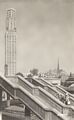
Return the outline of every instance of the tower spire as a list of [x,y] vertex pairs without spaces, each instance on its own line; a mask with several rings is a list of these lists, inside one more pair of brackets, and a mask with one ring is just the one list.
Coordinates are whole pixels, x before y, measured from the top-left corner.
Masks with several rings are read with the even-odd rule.
[[59,74],[60,67],[59,64],[59,57],[58,59],[57,70],[57,74]]
[[7,10],[6,21],[6,26],[5,41],[5,76],[8,77],[15,76],[16,70],[16,30],[15,15],[15,10],[11,8],[12,9]]

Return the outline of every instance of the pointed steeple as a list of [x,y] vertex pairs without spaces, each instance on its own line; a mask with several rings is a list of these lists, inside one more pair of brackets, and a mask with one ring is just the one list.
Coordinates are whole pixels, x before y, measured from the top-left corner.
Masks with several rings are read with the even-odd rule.
[[59,57],[58,59],[57,70],[57,74],[58,74],[60,69],[59,64]]

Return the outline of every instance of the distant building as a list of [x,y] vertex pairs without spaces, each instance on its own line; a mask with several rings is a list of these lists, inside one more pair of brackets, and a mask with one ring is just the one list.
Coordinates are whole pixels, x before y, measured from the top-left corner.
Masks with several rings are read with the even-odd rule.
[[53,84],[58,85],[56,84],[60,85],[61,83],[61,81],[65,81],[68,77],[68,76],[66,72],[64,70],[60,69],[59,61],[58,59],[57,69],[51,69],[43,74],[44,79],[47,80]]
[[63,85],[63,88],[72,94],[74,94],[74,74],[70,73],[70,75],[66,80]]
[[74,84],[74,74],[71,74],[70,72],[70,77],[69,75],[68,79],[66,79],[65,83],[64,81],[64,86],[68,87],[73,84]]

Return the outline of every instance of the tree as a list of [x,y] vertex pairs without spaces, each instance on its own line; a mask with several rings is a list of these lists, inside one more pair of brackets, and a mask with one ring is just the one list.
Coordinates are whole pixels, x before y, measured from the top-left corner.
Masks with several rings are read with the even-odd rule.
[[28,78],[32,78],[32,74],[31,73],[27,75]]
[[38,75],[38,69],[34,68],[35,69],[30,70],[30,72],[33,76]]

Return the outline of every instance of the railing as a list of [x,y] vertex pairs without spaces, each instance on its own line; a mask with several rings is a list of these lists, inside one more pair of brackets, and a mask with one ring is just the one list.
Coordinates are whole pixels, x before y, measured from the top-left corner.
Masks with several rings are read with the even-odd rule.
[[[69,112],[70,108],[66,107],[65,104],[62,103],[63,103],[56,99],[56,98],[55,98],[50,94],[43,89],[40,88],[36,88],[34,86],[32,86],[33,95],[34,95],[34,93],[36,93],[36,90],[38,94],[37,94],[41,99],[43,99],[48,102],[47,103],[49,103],[50,106],[51,106],[60,112],[59,112],[64,113],[64,112]],[[57,92],[55,92],[55,90],[48,86],[44,86],[44,87],[48,87],[47,89],[50,91],[51,88],[51,92],[50,93],[53,92],[54,96],[56,95],[57,98],[58,98],[58,93]],[[20,78],[20,81],[23,81],[23,87],[26,81],[22,77],[18,77],[18,80],[19,80],[19,78]],[[35,80],[34,81],[37,82],[38,85],[38,82]],[[28,81],[27,81],[27,85],[28,85]],[[29,84],[30,87],[31,83]],[[50,88],[49,90],[48,88]],[[42,90],[42,91],[41,91]],[[52,91],[53,90],[53,91]],[[46,93],[45,92],[46,92]]]
[[59,93],[55,88],[50,85],[52,84],[47,85],[49,84],[41,79],[38,79],[30,78],[30,81],[29,78],[25,78],[33,84],[39,86],[43,88],[55,97],[58,98],[59,98]]
[[[56,86],[56,88],[57,90],[65,95],[67,91],[66,90],[61,87],[63,86]],[[73,98],[74,100],[74,96],[68,92],[69,96]]]
[[[65,120],[65,118],[58,113],[60,112],[55,113],[57,112],[52,109],[50,111],[50,109],[45,107],[45,105],[41,105],[41,103],[40,103],[34,98],[32,97],[34,96],[30,96],[25,92],[27,91],[23,91],[25,90],[20,87],[21,88],[17,90],[16,94],[20,99],[21,97],[21,101],[24,103],[25,103],[25,105],[29,107],[35,114],[43,120],[48,120],[46,119],[49,115],[49,118],[51,115],[52,119],[50,120],[54,120],[53,118],[54,114],[55,115],[57,119],[55,119],[56,120],[58,119],[59,120]],[[30,95],[31,95],[31,94],[30,93]],[[56,105],[56,107],[57,107],[57,106]]]
[[40,87],[44,88],[44,86],[47,86],[45,84],[40,81],[33,78],[24,78],[31,83],[36,86],[40,86]]
[[[61,86],[56,86],[56,89],[65,96],[67,92],[67,91],[60,87]],[[69,96],[69,97],[71,105],[73,105],[74,107],[74,96],[69,93],[68,92]]]
[[[19,76],[18,77],[18,84],[20,85],[31,93],[33,93],[33,89],[34,85],[33,85],[26,80],[22,78]],[[21,79],[22,79],[22,80],[21,81]]]
[[34,97],[32,96],[34,95],[28,94],[30,93],[26,91],[20,87],[20,89],[18,88],[16,92],[17,97],[20,98],[21,101],[27,106],[37,115],[42,119],[45,119],[45,111],[49,110],[47,109],[49,108],[45,108],[47,107],[41,103],[39,103],[39,101]]
[[[52,94],[54,96],[58,98],[60,93],[61,94],[64,96],[65,96],[67,91],[62,88],[59,86],[55,86],[50,83],[49,82],[44,80],[45,79],[39,79],[41,80],[46,83],[47,83],[48,87],[49,85],[48,89],[45,89],[49,91],[48,92]],[[70,98],[70,102],[72,106],[73,105],[74,107],[74,96],[69,93],[68,93]],[[55,88],[56,88],[56,89],[55,90]]]
[[40,93],[38,93],[38,88],[36,87],[28,81],[23,78],[19,76],[18,77],[18,84],[24,88],[32,94],[36,95]]
[[64,118],[60,113],[59,115],[56,111],[52,111],[52,109],[50,112],[51,118],[49,119],[54,120],[66,120],[65,116]]
[[45,79],[41,78],[36,78],[42,82],[43,80],[44,84],[48,85],[49,84],[49,87],[50,86],[54,88],[54,85],[50,83],[47,82]]
[[[16,94],[17,98],[21,100],[23,104],[24,104],[30,108],[28,109],[31,109],[34,113],[35,111],[35,114],[39,116],[41,119],[46,120],[47,116],[49,116],[50,112],[50,108],[45,105],[42,103],[37,99],[36,98],[34,95],[29,92],[29,90],[25,90],[27,89],[20,86],[16,85],[18,86],[16,88],[14,84],[11,84],[11,82],[7,81],[8,80],[2,77],[0,77],[1,80],[0,85],[2,85],[3,88],[7,91],[8,91],[9,94],[15,97]],[[67,108],[62,105],[58,106],[60,105],[57,105],[62,103],[61,102],[59,103],[60,102],[56,100],[48,95],[49,94],[45,92],[48,92],[44,90],[45,89],[39,88],[39,92],[38,96],[39,94],[42,98],[43,95],[43,98],[41,99],[45,99],[47,101],[49,98],[49,103],[50,105],[50,101],[55,101],[53,102],[54,106],[53,105],[54,108],[58,107],[57,110],[61,113],[65,111],[63,110],[62,110],[62,106],[65,107],[63,109],[67,110],[65,109]],[[38,89],[36,88],[34,88],[34,89],[36,93]],[[32,87],[30,83],[29,85],[33,90],[33,85]],[[28,83],[28,82],[29,81],[25,82]],[[56,104],[54,104],[55,102]]]
[[66,113],[69,109],[69,108],[57,99],[46,91],[41,88],[39,88],[39,94],[41,98],[45,99],[45,101],[49,103],[51,107],[55,108],[57,110],[61,113],[64,113],[64,110]]
[[16,95],[15,90],[15,88],[14,90],[15,86],[15,85],[9,81],[7,80],[9,79],[4,78],[6,77],[0,76],[0,86],[6,90],[8,94],[9,93],[13,98],[15,96],[16,97],[15,93]]

